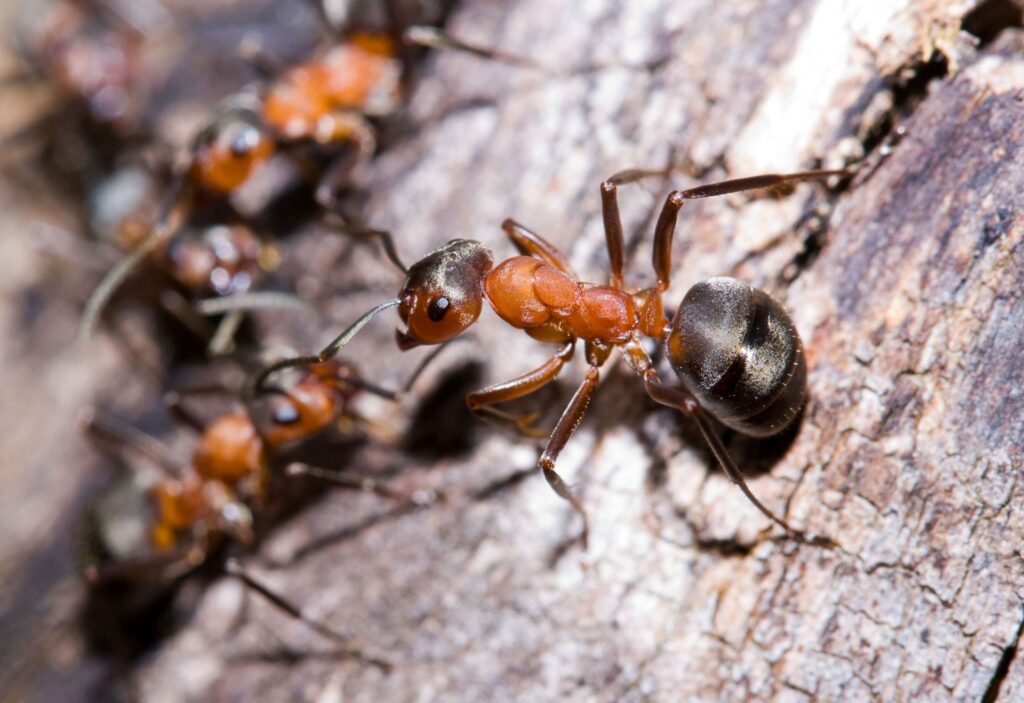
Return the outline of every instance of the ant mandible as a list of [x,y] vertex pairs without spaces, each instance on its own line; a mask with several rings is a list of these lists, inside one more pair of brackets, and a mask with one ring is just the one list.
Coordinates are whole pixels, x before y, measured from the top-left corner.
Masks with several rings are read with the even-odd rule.
[[[202,434],[190,462],[181,471],[181,462],[157,440],[109,417],[93,418],[87,428],[97,435],[140,452],[162,470],[155,480],[132,490],[146,494],[134,498],[124,493],[92,511],[89,521],[88,548],[82,574],[94,586],[121,584],[167,586],[200,566],[226,539],[246,549],[255,542],[255,520],[269,508],[268,485],[278,450],[316,435],[338,418],[351,414],[351,400],[365,389],[393,400],[398,395],[363,382],[353,366],[335,361],[310,366],[302,378],[286,389],[276,388],[265,413],[266,421],[255,421],[257,412],[237,410],[222,414],[206,425],[186,412],[177,399],[173,404],[179,414]],[[309,616],[248,573],[236,558],[227,560],[226,570],[292,617],[342,645],[344,653],[386,668],[387,663],[364,655],[349,639]],[[287,467],[286,477],[305,475],[347,487],[373,491],[385,497],[423,505],[424,497],[409,497],[369,479],[340,474],[295,462]],[[136,542],[126,543],[124,534],[137,535]],[[141,526],[125,531],[126,523]]]
[[[498,411],[491,406],[529,395],[554,380],[573,355],[578,341],[583,341],[588,371],[554,428],[537,464],[556,493],[571,504],[583,519],[582,543],[586,545],[588,522],[585,508],[555,470],[557,458],[583,417],[598,383],[600,369],[614,348],[622,348],[629,366],[640,376],[648,396],[691,417],[728,476],[764,515],[801,542],[832,546],[832,540],[798,531],[756,499],[717,434],[711,417],[739,432],[756,437],[772,436],[793,423],[807,396],[806,365],[802,343],[791,319],[781,305],[764,292],[733,278],[714,278],[697,283],[687,292],[672,320],[665,319],[662,298],[670,283],[672,242],[679,210],[689,200],[848,175],[850,170],[822,170],[739,178],[669,193],[656,224],[653,257],[656,285],[633,293],[623,288],[624,238],[617,197],[618,187],[653,174],[635,169],[616,174],[601,184],[602,211],[611,272],[608,285],[580,282],[561,253],[539,235],[511,219],[501,225],[520,253],[495,265],[491,253],[479,242],[455,239],[414,264],[398,297],[367,312],[316,356],[287,359],[268,366],[250,382],[258,389],[278,369],[333,358],[372,317],[395,306],[407,329],[396,333],[400,350],[447,342],[476,322],[485,297],[500,318],[539,341],[561,345],[558,351],[543,365],[516,378],[467,395],[467,404],[475,413],[488,412],[523,427],[528,420]],[[683,386],[675,388],[662,381],[642,343],[644,336],[661,342]]]

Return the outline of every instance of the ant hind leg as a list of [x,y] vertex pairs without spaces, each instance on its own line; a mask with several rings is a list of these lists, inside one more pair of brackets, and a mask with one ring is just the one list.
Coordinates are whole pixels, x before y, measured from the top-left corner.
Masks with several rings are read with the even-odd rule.
[[369,654],[356,644],[353,638],[344,635],[332,629],[319,620],[307,614],[295,604],[267,586],[245,569],[239,560],[232,558],[225,563],[225,572],[236,578],[247,588],[254,591],[282,612],[292,618],[303,623],[315,632],[339,645],[339,652],[342,656],[358,660],[364,663],[387,671],[391,669],[391,663],[380,657]]

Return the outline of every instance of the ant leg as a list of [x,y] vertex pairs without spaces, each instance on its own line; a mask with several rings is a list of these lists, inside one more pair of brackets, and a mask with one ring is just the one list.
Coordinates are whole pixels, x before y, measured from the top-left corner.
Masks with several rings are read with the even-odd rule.
[[[206,423],[188,407],[185,404],[182,396],[186,394],[192,394],[188,388],[180,391],[170,391],[164,394],[163,400],[172,416],[178,421],[187,426],[199,434],[203,433],[206,427]],[[208,389],[198,389],[197,394],[206,390]]]
[[567,361],[571,359],[575,350],[575,340],[570,340],[560,350],[541,366],[518,377],[504,382],[495,384],[467,395],[466,402],[469,409],[475,413],[486,412],[502,420],[515,424],[521,433],[530,435],[532,430],[529,426],[533,419],[534,415],[516,416],[488,407],[495,404],[509,401],[520,398],[535,392],[555,379]]
[[599,379],[599,368],[592,366],[553,430],[547,445],[540,458],[538,464],[549,484],[558,495],[570,503],[574,510],[579,513],[583,521],[583,528],[581,538],[583,549],[587,548],[589,530],[588,517],[582,504],[555,470],[555,464],[560,453],[578,426],[589,405],[595,388]]
[[312,313],[316,313],[317,309],[312,303],[294,294],[276,291],[255,291],[201,299],[192,305],[201,316],[213,316],[235,311],[249,311],[261,309],[294,309]]
[[421,25],[408,27],[403,34],[403,40],[408,44],[435,50],[452,50],[467,53],[486,60],[496,61],[524,68],[528,68],[547,73],[554,73],[553,69],[545,66],[530,58],[502,51],[456,38],[435,27]]
[[565,256],[552,244],[546,240],[540,235],[514,220],[510,218],[502,222],[502,227],[521,255],[534,256],[542,260],[574,278],[578,278],[571,268]]
[[399,491],[390,487],[384,483],[372,478],[364,476],[358,476],[330,470],[300,462],[294,462],[286,467],[285,476],[290,478],[301,477],[308,477],[332,484],[338,487],[374,493],[379,496],[413,507],[425,507],[438,501],[442,498],[436,492],[427,490],[418,490],[410,492]]
[[337,211],[338,205],[337,193],[346,185],[349,177],[354,169],[369,158],[376,150],[376,139],[373,129],[363,116],[347,112],[331,113],[332,131],[328,134],[316,135],[315,139],[322,144],[338,144],[354,147],[345,154],[335,159],[316,187],[315,200],[327,211]]
[[380,239],[382,247],[388,260],[404,274],[408,274],[408,268],[400,258],[392,235],[389,231],[368,227],[354,223],[335,211],[328,211],[324,223],[344,234],[360,239],[365,240],[375,237]]
[[621,288],[623,280],[624,256],[624,236],[617,196],[617,187],[651,176],[665,176],[669,170],[651,170],[629,169],[614,174],[603,182],[600,187],[601,192],[603,220],[606,238],[606,245],[609,258],[610,280],[612,287]]
[[227,313],[220,321],[207,346],[207,354],[212,357],[223,356],[233,351],[235,347],[235,336],[245,317],[245,313],[240,310],[234,310]]
[[694,419],[701,433],[730,480],[737,485],[748,499],[762,514],[781,527],[794,539],[805,544],[835,548],[836,544],[831,538],[809,534],[795,528],[764,506],[750,490],[743,475],[727,451],[708,416],[691,395],[681,390],[665,386],[654,369],[650,368],[643,374],[644,388],[648,395],[658,403],[675,408]]
[[119,449],[132,450],[144,457],[161,470],[163,476],[174,478],[181,467],[188,463],[163,443],[129,424],[107,413],[93,413],[84,417],[80,422],[83,430],[96,439],[111,444]]
[[90,585],[97,586],[112,582],[124,582],[140,584],[147,583],[166,583],[183,577],[203,562],[207,554],[204,548],[197,547],[183,551],[156,555],[148,559],[126,560],[97,564],[88,564],[82,569],[83,576]]
[[386,671],[390,670],[391,666],[390,662],[378,657],[370,655],[354,644],[354,640],[328,627],[318,620],[306,614],[297,606],[265,585],[246,570],[237,559],[229,559],[225,565],[225,571],[239,580],[248,588],[256,592],[274,606],[290,617],[303,623],[322,636],[335,642],[340,646],[340,651],[344,656],[353,658]]
[[359,378],[351,377],[338,378],[341,382],[391,401],[400,401],[407,395],[428,366],[448,347],[460,339],[449,340],[440,344],[422,359],[399,390],[391,390]]
[[679,211],[686,200],[698,199],[752,190],[778,187],[810,180],[819,180],[834,176],[850,175],[852,171],[848,169],[820,170],[782,174],[766,174],[723,181],[704,185],[681,191],[676,190],[669,194],[663,207],[656,226],[653,259],[653,265],[661,291],[668,288],[671,272],[671,257],[672,241]]
[[238,56],[257,73],[259,78],[263,81],[270,81],[284,72],[285,66],[278,60],[267,53],[260,38],[254,36],[248,36],[238,46]]
[[216,332],[216,328],[209,321],[202,317],[188,300],[179,292],[173,288],[169,288],[161,293],[158,300],[159,306],[176,321],[197,338],[208,345]]
[[171,237],[183,219],[193,195],[186,182],[187,172],[182,172],[177,175],[162,203],[152,230],[136,247],[107,272],[90,296],[84,308],[80,322],[79,335],[81,339],[88,340],[92,335],[107,304],[117,290],[129,276],[162,242]]

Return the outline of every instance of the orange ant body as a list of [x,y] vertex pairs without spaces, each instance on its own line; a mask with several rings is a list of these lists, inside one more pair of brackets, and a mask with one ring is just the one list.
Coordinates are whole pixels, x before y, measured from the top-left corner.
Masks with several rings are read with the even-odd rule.
[[[805,535],[769,510],[750,492],[741,473],[717,435],[711,417],[740,432],[759,437],[774,435],[795,421],[806,399],[806,368],[801,341],[786,311],[764,292],[731,278],[714,278],[691,287],[671,321],[665,317],[662,298],[670,283],[672,242],[678,213],[686,200],[845,175],[849,171],[814,171],[782,175],[771,174],[720,182],[669,194],[656,225],[653,257],[656,285],[633,293],[623,287],[624,243],[616,188],[651,174],[626,170],[601,184],[604,225],[611,272],[608,285],[580,282],[561,253],[539,235],[509,219],[502,226],[521,254],[495,264],[491,253],[479,242],[454,239],[413,265],[398,297],[369,311],[316,356],[286,359],[266,368],[251,381],[257,389],[276,371],[290,366],[331,359],[374,315],[395,306],[407,329],[396,332],[399,349],[442,343],[457,337],[479,318],[484,297],[502,320],[543,342],[561,345],[559,350],[540,367],[516,378],[469,394],[466,404],[475,412],[487,412],[528,431],[529,417],[514,417],[491,406],[531,394],[555,379],[582,340],[589,371],[554,428],[537,464],[552,488],[584,517],[583,543],[588,535],[586,510],[555,470],[556,459],[584,416],[598,382],[600,369],[615,348],[620,348],[651,398],[691,416],[729,477],[764,515],[802,542],[832,545],[830,539]],[[665,385],[641,343],[645,337],[662,343],[683,387]]]
[[368,34],[356,34],[332,46],[319,56],[288,69],[268,83],[260,99],[251,102],[230,104],[195,140],[187,179],[195,188],[219,195],[230,194],[243,185],[274,153],[279,146],[308,142],[323,144],[355,144],[361,156],[368,154],[374,146],[373,132],[365,116],[387,114],[397,105],[400,69],[391,41],[387,37]]
[[[269,486],[278,452],[288,445],[311,438],[333,422],[350,414],[350,401],[363,389],[394,399],[398,396],[361,382],[354,368],[340,361],[314,365],[288,390],[275,389],[269,405],[256,412],[234,411],[223,414],[202,429],[199,442],[185,471],[180,471],[168,449],[154,439],[108,418],[91,421],[89,430],[140,451],[164,469],[159,478],[149,482],[115,483],[95,502],[88,516],[83,572],[97,597],[107,591],[120,601],[121,610],[131,614],[146,609],[151,602],[174,587],[178,580],[198,569],[225,540],[243,548],[251,547],[256,538],[254,522],[269,508]],[[341,645],[340,653],[386,669],[390,663],[363,653],[350,639],[316,620],[251,576],[234,556],[226,561],[223,568],[284,612]],[[348,476],[297,463],[288,465],[284,477],[306,475],[349,488],[367,490],[420,507],[434,498],[426,494],[409,496],[380,485],[370,479]],[[266,422],[255,420],[253,415],[266,416]]]
[[228,536],[243,545],[250,545],[254,539],[252,509],[259,509],[267,502],[266,490],[275,453],[287,445],[312,437],[346,414],[351,400],[359,389],[357,374],[350,365],[340,362],[314,365],[290,390],[276,392],[271,400],[267,422],[258,424],[249,412],[238,410],[223,414],[204,427],[190,463],[181,472],[167,460],[164,452],[152,448],[152,443],[123,430],[97,429],[122,441],[145,449],[149,456],[157,458],[165,471],[151,487],[154,512],[148,529],[150,549],[156,553],[156,558],[121,559],[87,568],[86,575],[92,581],[144,575],[155,569],[156,574],[186,570],[200,564],[221,535]]
[[[148,255],[149,261],[192,296],[224,295],[245,292],[259,273],[274,262],[273,250],[244,222],[231,216],[232,221],[207,224],[197,218],[182,225],[172,235],[158,242]],[[156,208],[154,201],[156,182],[149,174],[132,168],[126,168],[109,179],[95,191],[93,226],[98,239],[112,241],[126,251],[140,246],[150,232]]]
[[[335,211],[337,183],[352,169],[353,159],[337,159],[325,175],[312,175],[312,166],[293,148],[305,143],[355,146],[355,162],[373,152],[375,140],[366,116],[391,112],[397,104],[400,69],[391,40],[381,35],[355,34],[318,57],[291,68],[269,82],[260,99],[240,95],[226,102],[194,139],[187,167],[142,230],[149,232],[130,253],[104,277],[87,303],[81,324],[82,336],[89,337],[107,301],[135,266],[162,246],[188,214],[213,201],[230,206],[226,200],[241,187],[281,148],[285,148],[316,185],[315,197],[318,204],[329,211]],[[172,274],[193,291],[198,280],[210,278],[195,270],[202,265],[212,273],[224,268],[209,263],[214,247],[177,262],[171,259]],[[212,293],[239,292],[243,287],[212,284]],[[242,252],[244,243],[236,242],[235,250]],[[390,256],[392,245],[383,234]],[[148,220],[136,217],[135,226]],[[245,271],[250,280],[254,270]]]

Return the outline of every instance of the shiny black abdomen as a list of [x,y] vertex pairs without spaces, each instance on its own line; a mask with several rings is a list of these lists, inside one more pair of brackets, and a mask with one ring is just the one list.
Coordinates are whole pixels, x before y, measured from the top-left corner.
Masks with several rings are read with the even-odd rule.
[[793,322],[782,306],[764,292],[735,279],[722,277],[703,281],[690,289],[679,306],[666,345],[669,359],[687,390],[695,396],[701,406],[727,426],[748,435],[760,437],[776,434],[792,423],[799,413],[806,399],[806,368],[803,347]]

